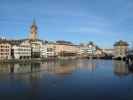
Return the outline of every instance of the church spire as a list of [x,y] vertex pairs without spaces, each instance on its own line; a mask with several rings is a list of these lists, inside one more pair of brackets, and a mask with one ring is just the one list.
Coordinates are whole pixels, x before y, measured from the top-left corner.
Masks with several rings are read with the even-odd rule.
[[32,25],[31,25],[30,38],[29,36],[30,40],[36,40],[37,38],[37,27],[35,19],[34,18]]
[[34,28],[32,27],[36,28],[37,31],[37,27],[35,19],[33,19],[33,24],[32,22],[31,28]]

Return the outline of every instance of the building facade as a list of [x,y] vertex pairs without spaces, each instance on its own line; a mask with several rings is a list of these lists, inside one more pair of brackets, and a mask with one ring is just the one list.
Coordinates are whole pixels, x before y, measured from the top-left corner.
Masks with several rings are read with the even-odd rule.
[[124,41],[121,40],[119,41],[114,44],[114,58],[122,58],[122,59],[126,57],[128,49],[128,43]]
[[108,49],[110,48],[106,49],[102,49],[102,50],[105,54],[109,56],[113,56],[114,54],[114,49]]
[[88,47],[86,46],[79,46],[78,56],[79,55],[83,57],[88,57]]
[[0,41],[0,60],[4,60],[11,59],[11,44],[5,41]]
[[54,43],[45,43],[47,44],[43,44],[41,48],[41,53],[40,51],[41,55],[41,58],[43,58],[56,57],[57,56],[56,49],[56,47]]
[[79,50],[78,46],[73,44],[69,42],[63,41],[58,41],[57,43],[56,41],[55,48],[57,50],[55,50],[58,56],[76,56],[78,54],[78,50]]
[[35,41],[30,41],[31,49],[32,53],[31,54],[32,58],[40,58],[40,53],[43,42],[40,40],[33,40]]
[[105,53],[101,50],[103,49],[97,48],[95,53],[95,57],[100,58],[101,57],[105,57]]
[[79,53],[77,53],[81,56],[82,56],[86,57],[95,56],[96,52],[96,45],[95,45],[91,42],[86,45],[81,45],[79,46],[80,50],[79,48]]
[[12,46],[12,58],[15,59],[31,59],[31,46],[28,40],[24,41],[22,43],[18,44]]
[[87,52],[89,56],[95,56],[96,52],[96,44],[95,46],[93,42],[89,42],[89,44],[87,44],[88,49]]

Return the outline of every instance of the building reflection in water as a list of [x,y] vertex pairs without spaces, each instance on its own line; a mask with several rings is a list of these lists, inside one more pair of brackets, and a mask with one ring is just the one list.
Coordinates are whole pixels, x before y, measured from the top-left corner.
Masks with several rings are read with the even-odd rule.
[[[63,76],[64,75],[69,75],[73,73],[73,71],[74,71],[78,69],[85,69],[90,71],[91,72],[95,72],[97,68],[97,66],[100,66],[98,65],[103,63],[96,60],[90,60],[86,59],[84,60],[70,60],[72,61],[67,60],[63,61],[64,60],[60,61],[54,61],[44,62],[28,63],[15,63],[10,64],[4,63],[6,64],[0,64],[0,74],[20,74],[27,73],[34,74],[36,72],[41,72],[46,73],[44,72],[51,74],[55,74]],[[125,63],[126,62],[120,61],[113,61],[113,66],[112,64],[113,69],[113,73],[114,71],[115,75],[120,76],[124,76],[129,74],[130,73],[131,73],[128,67]]]
[[68,75],[72,73],[76,66],[76,63],[73,61],[65,61],[61,60],[63,61],[51,62],[45,62],[41,64],[41,69],[42,67],[44,71],[45,70],[47,72],[52,73],[50,74],[64,75]]
[[26,73],[30,72],[39,71],[40,67],[40,63],[31,63],[33,64],[29,63],[12,63],[10,64],[0,64],[0,74],[8,74],[13,73],[11,74],[15,73],[13,74],[17,73],[15,74],[20,73]]
[[92,72],[94,72],[96,69],[96,62],[95,60],[91,60],[85,59],[87,60],[67,60],[55,61],[45,62],[29,63],[20,63],[4,64],[0,64],[0,74],[17,74],[30,73],[37,72],[41,71],[46,72],[53,74],[64,75],[68,75],[70,74],[75,70],[79,68],[85,68],[91,71]]
[[[10,98],[10,95],[21,97],[27,97],[22,100],[29,98],[27,99],[30,100],[36,100],[40,99],[39,97],[47,98],[47,95],[49,99],[52,95],[56,96],[56,97],[63,93],[66,93],[65,96],[71,95],[73,92],[76,97],[75,92],[76,93],[83,93],[81,97],[83,96],[87,97],[89,95],[88,100],[92,95],[96,97],[102,96],[100,95],[105,96],[105,92],[107,93],[106,96],[108,96],[112,93],[113,97],[112,100],[117,96],[118,100],[119,100],[119,95],[121,98],[121,94],[126,94],[124,95],[133,97],[132,96],[133,91],[132,86],[133,82],[132,77],[133,76],[128,74],[130,73],[130,71],[125,63],[121,61],[103,60],[91,60],[85,59],[83,60],[59,61],[55,61],[30,63],[24,63],[4,64],[0,64],[0,73],[1,93],[2,93],[4,88],[5,97],[6,96]],[[116,92],[116,90],[112,92],[113,91],[109,89],[114,89],[118,88]],[[68,77],[64,77],[64,75],[71,75]],[[128,78],[123,76],[128,75],[130,76]],[[123,77],[122,78],[122,79],[118,77],[117,76]],[[127,100],[129,100],[128,97]],[[79,87],[78,89],[76,88]],[[66,92],[61,92],[64,91]],[[87,94],[89,93],[90,95]],[[109,97],[104,97],[107,98]]]
[[58,74],[62,75],[65,74],[63,75],[67,74],[71,74],[75,67],[76,67],[76,63],[71,61],[67,62],[69,61],[62,61],[54,62],[56,61],[53,61],[49,62],[42,62],[38,63],[40,62],[36,63],[16,63],[12,64],[14,63],[10,64],[0,64],[0,74],[18,74],[29,73],[38,72],[42,71],[47,72],[54,74]]
[[128,67],[124,61],[114,61],[114,69],[113,67],[115,75],[120,76],[118,77],[127,76],[129,74],[129,70]]
[[84,60],[78,60],[77,65],[78,63],[78,68],[83,68],[87,69],[92,72],[93,72],[97,69],[96,68],[97,61],[95,60],[89,59],[91,60],[86,59]]
[[11,65],[6,63],[7,64],[0,64],[0,74],[3,74],[8,73],[6,74],[10,73],[10,69]]

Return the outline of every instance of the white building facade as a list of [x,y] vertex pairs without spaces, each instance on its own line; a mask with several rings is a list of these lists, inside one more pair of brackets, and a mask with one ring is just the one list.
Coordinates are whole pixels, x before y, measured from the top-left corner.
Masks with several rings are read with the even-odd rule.
[[46,43],[48,44],[43,44],[40,50],[41,56],[41,58],[43,58],[56,57],[57,55],[57,54],[55,50],[56,50],[56,48],[54,44]]
[[95,45],[87,44],[89,45],[84,45],[79,47],[80,49],[79,48],[79,53],[77,54],[89,56],[94,56],[96,53],[96,46]]
[[26,41],[24,41],[18,45],[14,45],[12,46],[13,58],[16,59],[31,59],[31,46],[28,40]]
[[32,54],[31,52],[32,59],[33,58],[40,58],[41,56],[41,49],[43,45],[43,42],[39,40],[33,40],[35,41],[30,41],[31,47]]

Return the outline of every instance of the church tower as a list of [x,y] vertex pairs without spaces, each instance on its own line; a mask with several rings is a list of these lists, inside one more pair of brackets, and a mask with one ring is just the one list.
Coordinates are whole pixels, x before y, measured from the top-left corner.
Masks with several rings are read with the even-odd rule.
[[30,31],[30,35],[29,39],[32,40],[36,40],[37,38],[37,26],[35,20],[33,20],[33,22],[30,28],[31,30]]

